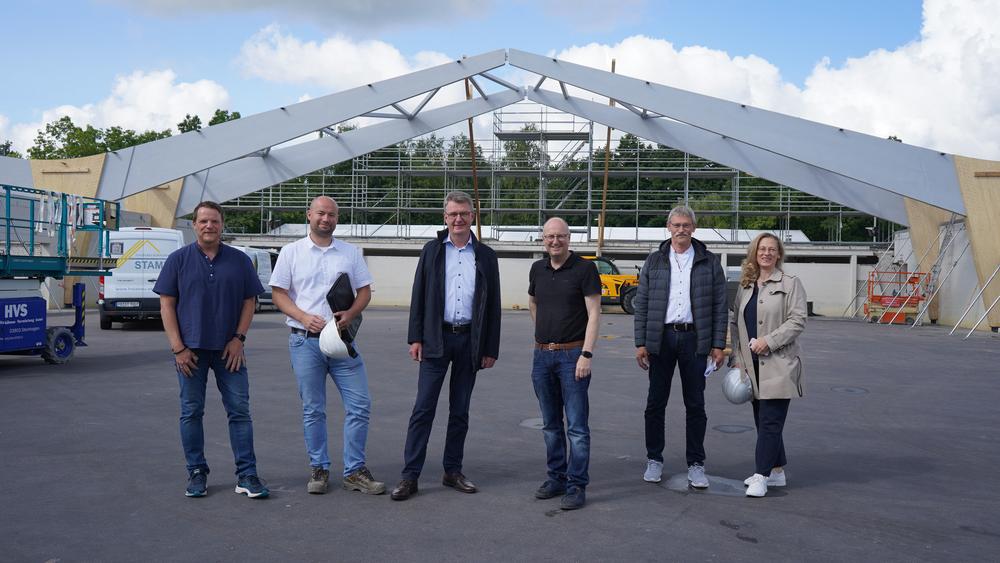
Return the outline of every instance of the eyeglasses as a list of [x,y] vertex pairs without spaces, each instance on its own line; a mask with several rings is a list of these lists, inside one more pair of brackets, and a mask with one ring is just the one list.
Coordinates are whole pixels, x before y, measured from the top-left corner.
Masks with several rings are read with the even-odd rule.
[[563,241],[569,239],[569,234],[549,234],[543,236],[543,239],[550,242],[552,241],[559,240]]
[[449,219],[453,220],[460,217],[467,219],[471,217],[472,213],[471,211],[466,211],[464,212],[453,212],[445,213],[445,217]]

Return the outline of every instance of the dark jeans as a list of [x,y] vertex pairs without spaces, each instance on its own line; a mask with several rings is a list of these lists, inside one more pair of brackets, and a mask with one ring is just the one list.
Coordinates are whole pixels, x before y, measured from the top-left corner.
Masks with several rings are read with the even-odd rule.
[[[586,487],[589,481],[590,433],[588,424],[589,410],[588,392],[590,377],[579,380],[575,378],[576,364],[583,348],[576,348],[571,350],[535,350],[532,369],[532,381],[543,418],[543,434],[546,447],[548,478],[573,486]],[[565,408],[566,428],[564,432],[563,417]],[[569,439],[569,454],[567,458],[567,434]]]
[[756,473],[766,476],[770,475],[772,468],[777,467],[784,467],[787,463],[782,437],[783,429],[791,399],[764,399],[752,401],[755,425],[757,429],[757,438],[755,454]]
[[425,460],[427,447],[436,410],[437,403],[450,363],[451,373],[449,392],[449,416],[443,460],[445,473],[461,473],[464,453],[464,444],[468,429],[468,415],[476,374],[471,358],[470,350],[471,342],[470,333],[454,334],[446,331],[444,335],[444,355],[439,358],[424,358],[420,364],[416,400],[409,422],[404,452],[404,468],[402,472],[402,479],[418,480]]
[[668,402],[675,365],[679,367],[683,398],[686,411],[686,460],[688,465],[705,463],[704,439],[707,423],[704,399],[705,379],[704,374],[708,357],[697,353],[697,335],[695,331],[679,332],[665,326],[660,351],[650,351],[649,386],[645,416],[645,431],[647,458],[662,462],[665,443],[665,409]]
[[208,371],[212,369],[228,417],[229,437],[236,464],[236,475],[256,475],[256,463],[253,444],[253,433],[249,402],[249,385],[246,365],[242,366],[238,372],[228,371],[220,350],[192,350],[198,358],[198,364],[189,378],[178,370],[181,404],[180,431],[188,472],[198,468],[209,469],[204,454],[204,440],[203,417],[205,405]]

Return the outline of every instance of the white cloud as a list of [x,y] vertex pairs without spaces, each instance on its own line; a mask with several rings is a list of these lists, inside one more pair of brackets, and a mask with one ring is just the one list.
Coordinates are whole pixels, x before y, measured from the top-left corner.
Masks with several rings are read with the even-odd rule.
[[262,29],[243,44],[238,62],[247,74],[273,82],[314,84],[333,91],[337,91],[397,76],[449,61],[450,57],[442,53],[423,51],[408,58],[392,45],[379,40],[367,40],[355,41],[343,35],[335,35],[320,42],[303,40],[284,32],[278,25],[271,25]]
[[778,67],[757,56],[731,56],[722,51],[696,46],[678,49],[668,41],[641,36],[630,37],[614,45],[593,44],[568,48],[550,55],[566,60],[606,70],[615,57],[619,73],[883,137],[896,135],[908,143],[980,158],[1000,159],[1000,68],[1000,34],[995,25],[1000,19],[1000,2],[989,0],[925,0],[921,38],[892,50],[879,49],[834,68],[827,59],[819,62],[801,88],[782,80]]
[[422,22],[437,22],[480,15],[489,9],[492,2],[488,0],[437,0],[426,2],[387,0],[165,0],[110,0],[130,8],[140,7],[157,14],[174,16],[180,13],[205,12],[228,13],[250,11],[269,11],[306,21],[320,22],[340,28],[361,24],[367,27],[381,27],[397,24],[411,25]]
[[[323,95],[399,76],[452,61],[448,55],[432,51],[422,51],[409,56],[403,54],[391,44],[375,40],[356,41],[338,34],[321,41],[303,41],[273,24],[262,29],[244,43],[237,61],[246,74],[272,82],[311,85],[320,89]],[[441,89],[426,107],[430,109],[464,99],[464,88],[459,82]],[[423,95],[402,104],[404,108],[414,109]],[[359,118],[351,121],[360,127],[370,123],[371,119]]]
[[[97,102],[79,106],[65,105],[49,109],[43,112],[38,122],[13,124],[8,131],[18,150],[23,152],[32,145],[39,130],[46,124],[68,115],[78,126],[92,125],[99,128],[119,126],[140,131],[174,129],[187,113],[200,115],[206,123],[216,108],[229,108],[229,95],[222,86],[210,80],[201,80],[193,82],[177,82],[175,73],[169,69],[149,72],[137,71],[116,79],[109,96]],[[4,124],[0,121],[0,133]]]

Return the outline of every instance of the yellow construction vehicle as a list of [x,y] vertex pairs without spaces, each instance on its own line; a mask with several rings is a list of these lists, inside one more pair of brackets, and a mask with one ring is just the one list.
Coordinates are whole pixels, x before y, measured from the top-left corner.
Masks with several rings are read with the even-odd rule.
[[618,267],[609,258],[593,256],[583,256],[583,258],[594,261],[598,269],[602,286],[602,304],[619,304],[627,314],[634,314],[633,300],[638,286],[638,274],[622,274]]

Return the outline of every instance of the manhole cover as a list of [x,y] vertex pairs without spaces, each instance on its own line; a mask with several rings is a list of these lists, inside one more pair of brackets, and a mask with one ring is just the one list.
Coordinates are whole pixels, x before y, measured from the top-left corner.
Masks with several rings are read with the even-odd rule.
[[521,426],[538,430],[542,429],[544,425],[542,418],[529,418],[520,422],[520,426]]
[[869,391],[866,389],[861,387],[843,386],[835,386],[830,388],[832,391],[837,392],[849,394],[867,394]]
[[755,429],[751,426],[743,425],[719,425],[713,427],[713,429],[724,433],[732,434],[736,434],[751,431]]

